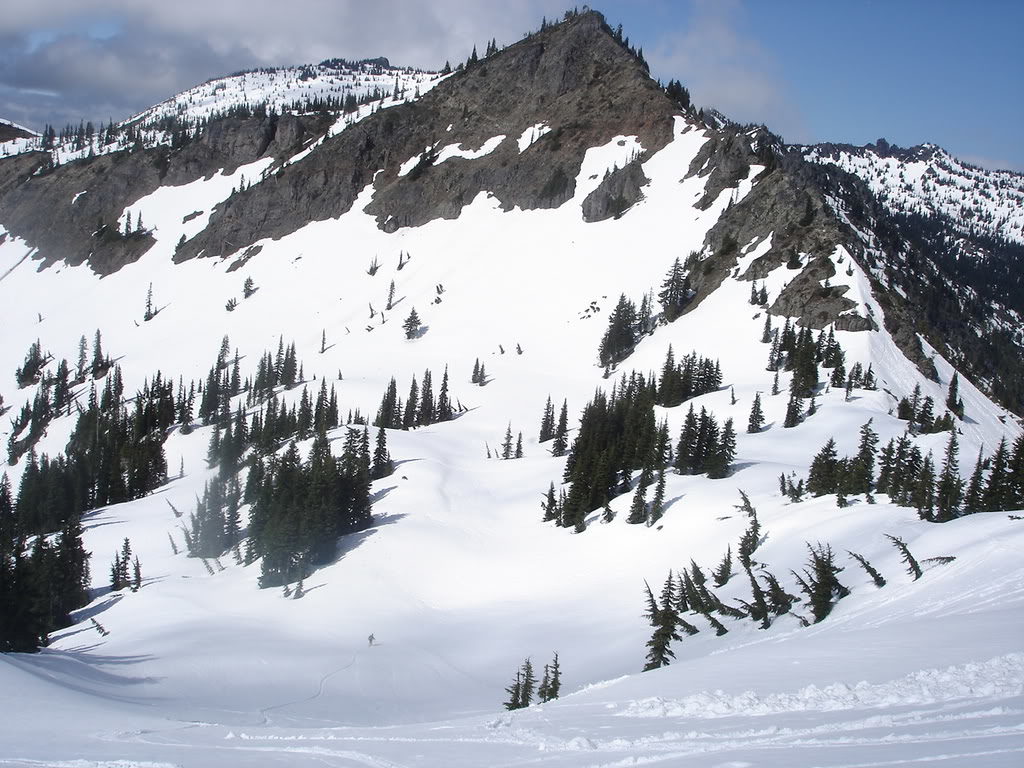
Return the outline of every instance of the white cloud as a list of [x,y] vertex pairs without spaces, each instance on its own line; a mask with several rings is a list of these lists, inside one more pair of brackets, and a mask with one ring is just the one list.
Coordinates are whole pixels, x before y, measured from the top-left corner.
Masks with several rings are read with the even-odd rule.
[[[439,69],[447,59],[454,65],[494,36],[501,43],[510,43],[540,24],[541,16],[555,17],[563,6],[555,0],[530,0],[501,6],[480,0],[433,0],[429,3],[412,3],[401,0],[293,0],[289,3],[248,0],[160,0],[92,0],[86,5],[77,0],[52,0],[44,4],[19,3],[0,14],[0,115],[17,115],[35,125],[111,117],[122,118],[209,78],[250,67],[312,63],[334,57],[354,59],[385,56],[394,64]],[[51,98],[32,102],[31,89],[61,95],[62,104]]]
[[694,0],[692,20],[685,31],[670,33],[658,39],[646,55],[654,71],[664,79],[678,79],[689,89],[695,105],[716,107],[728,117],[737,121],[763,123],[789,141],[807,140],[807,131],[799,109],[788,93],[779,65],[773,56],[750,35],[744,31],[742,6],[735,0]]

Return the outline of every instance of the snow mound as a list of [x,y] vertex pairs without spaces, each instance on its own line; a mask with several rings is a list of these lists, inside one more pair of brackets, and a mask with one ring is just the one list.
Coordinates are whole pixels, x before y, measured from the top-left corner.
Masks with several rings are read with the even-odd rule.
[[993,658],[985,662],[922,670],[889,682],[874,685],[862,680],[854,685],[838,682],[823,686],[809,685],[794,692],[759,695],[752,691],[731,695],[718,691],[705,691],[678,699],[656,697],[630,702],[619,715],[626,717],[682,717],[715,718],[742,714],[763,716],[805,711],[820,712],[867,708],[944,703],[960,699],[1009,697],[1024,694],[1024,654],[1012,653]]

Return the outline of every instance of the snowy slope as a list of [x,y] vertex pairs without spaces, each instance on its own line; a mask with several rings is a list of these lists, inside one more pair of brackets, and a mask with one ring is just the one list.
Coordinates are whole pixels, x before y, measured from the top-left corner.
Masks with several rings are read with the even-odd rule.
[[[884,330],[836,334],[852,363],[872,364],[879,390],[823,393],[818,412],[793,430],[782,430],[786,395],[771,396],[761,309],[750,305],[743,271],[767,242],[746,243],[737,272],[690,314],[648,336],[619,370],[659,371],[668,348],[720,358],[726,387],[692,401],[739,425],[737,470],[726,480],[670,475],[667,514],[656,528],[624,524],[629,495],[614,501],[615,521],[577,534],[540,524],[540,496],[564,468],[535,438],[545,398],[568,399],[572,421],[604,379],[595,354],[608,314],[622,292],[636,300],[659,284],[673,260],[699,248],[722,211],[748,194],[759,169],[700,212],[707,177],[683,178],[708,135],[679,118],[674,141],[644,163],[645,197],[620,219],[584,224],[579,206],[607,171],[633,158],[639,141],[627,135],[589,150],[571,201],[557,209],[505,212],[483,193],[455,219],[385,234],[363,210],[373,196],[369,186],[349,213],[269,242],[239,270],[228,271],[235,258],[170,261],[176,242],[205,225],[202,216],[245,178],[258,178],[266,161],[150,195],[124,209],[152,226],[157,243],[142,259],[100,280],[85,266],[36,270],[27,244],[9,236],[0,245],[0,371],[12,372],[36,338],[57,358],[75,359],[79,337],[99,328],[132,393],[158,368],[173,378],[203,378],[226,333],[247,364],[294,337],[307,379],[333,380],[342,408],[373,414],[392,375],[403,395],[411,376],[450,368],[452,395],[469,410],[455,421],[388,436],[396,474],[375,483],[374,528],[342,541],[342,557],[309,578],[301,601],[256,588],[257,566],[242,567],[226,556],[210,575],[199,560],[173,554],[168,536],[182,542],[174,507],[188,512],[203,487],[210,428],[168,438],[166,459],[185,474],[145,499],[92,512],[85,521],[97,600],[41,654],[0,658],[0,691],[19,691],[17,707],[6,706],[0,765],[526,765],[878,765],[913,759],[952,765],[1020,765],[1024,703],[1023,525],[1004,514],[977,515],[940,526],[922,523],[913,510],[859,500],[840,510],[831,496],[794,505],[778,494],[779,473],[805,475],[812,456],[833,435],[842,455],[854,452],[858,427],[870,419],[884,441],[906,430],[891,412],[916,385],[941,403],[953,369],[936,357],[941,382],[925,381]],[[692,559],[711,568],[747,526],[734,504],[747,491],[769,535],[758,557],[795,592],[790,570],[803,567],[808,540],[863,553],[890,579],[880,591],[850,562],[842,577],[853,592],[823,624],[802,630],[791,615],[764,632],[738,621],[722,639],[707,631],[676,644],[677,664],[639,676],[650,629],[642,617],[644,579],[655,585]],[[500,712],[503,690],[526,655],[540,666],[559,652],[567,697],[514,715]],[[1020,425],[960,377],[968,414],[960,444],[965,475],[978,448],[1018,436]],[[136,594],[106,593],[106,565],[127,536],[141,559],[147,584]],[[859,311],[881,316],[866,277],[842,250],[833,255]],[[956,556],[913,583],[882,533],[900,535],[920,558]],[[486,458],[510,425],[524,434],[525,459],[505,462]],[[769,427],[758,435],[741,433],[754,396],[761,391]],[[53,423],[39,448],[54,455],[67,443],[70,419]],[[427,329],[419,339],[406,340],[400,323],[414,306]],[[32,394],[3,375],[0,391],[15,408]],[[793,275],[782,266],[764,281],[772,298]],[[468,383],[477,357],[492,379],[484,388]],[[677,435],[688,404],[661,412]],[[141,318],[149,284],[160,312],[148,323]],[[946,435],[925,435],[916,442],[940,455]],[[720,594],[742,598],[746,586],[736,577]],[[395,307],[382,316],[391,279],[396,287]],[[247,276],[259,290],[242,300]]]
[[940,216],[949,220],[956,230],[966,234],[982,234],[1020,244],[1024,242],[1024,176],[1010,171],[988,170],[966,164],[936,145],[926,144],[906,150],[879,151],[872,145],[863,148],[827,145],[804,148],[804,156],[812,162],[834,165],[863,179],[888,210],[897,213],[914,213],[929,217]]

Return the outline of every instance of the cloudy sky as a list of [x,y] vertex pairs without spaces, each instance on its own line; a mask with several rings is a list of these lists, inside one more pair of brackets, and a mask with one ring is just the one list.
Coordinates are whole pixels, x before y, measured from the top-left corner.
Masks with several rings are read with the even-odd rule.
[[[1024,3],[1014,0],[610,0],[598,5],[613,26],[621,22],[632,43],[642,46],[656,78],[680,78],[700,105],[713,105],[739,122],[763,122],[791,142],[840,141],[861,144],[883,137],[905,146],[932,140],[972,163],[1024,171],[1024,44]],[[292,0],[272,3],[260,0],[48,0],[36,3],[5,3],[0,12],[0,117],[37,129],[45,125],[121,119],[205,79],[249,67],[314,62],[333,56],[352,58],[386,56],[394,63],[430,68],[465,59],[474,44],[513,42],[547,18],[559,18],[570,3],[553,0],[519,0],[509,4],[486,0]]]

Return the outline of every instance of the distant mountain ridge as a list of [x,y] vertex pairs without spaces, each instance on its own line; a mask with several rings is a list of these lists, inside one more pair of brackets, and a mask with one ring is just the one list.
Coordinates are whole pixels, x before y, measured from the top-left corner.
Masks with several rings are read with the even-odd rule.
[[924,144],[904,149],[882,140],[863,147],[826,143],[803,148],[805,157],[812,162],[834,165],[861,177],[889,210],[903,214],[913,213],[947,218],[957,231],[970,236],[980,235],[1024,245],[1024,174],[1003,170],[987,170],[962,162],[935,144]]
[[11,141],[17,139],[29,139],[38,135],[28,129],[9,121],[0,118],[0,143]]

